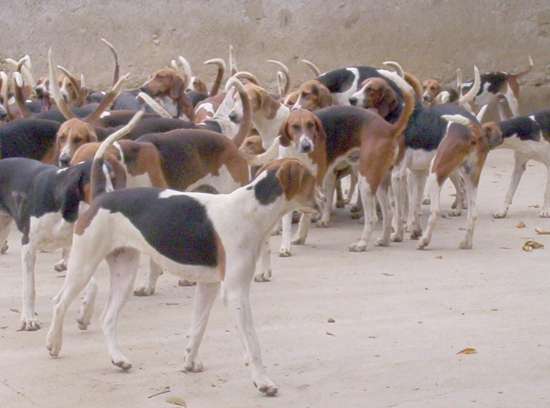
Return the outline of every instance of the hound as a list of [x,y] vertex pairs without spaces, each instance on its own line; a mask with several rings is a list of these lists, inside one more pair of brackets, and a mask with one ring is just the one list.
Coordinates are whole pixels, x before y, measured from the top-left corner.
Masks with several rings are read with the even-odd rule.
[[[300,208],[313,206],[315,199],[315,182],[312,173],[298,160],[284,159],[267,165],[250,185],[244,186],[227,195],[216,195],[147,188],[126,189],[96,195],[88,212],[77,222],[65,281],[61,290],[53,300],[54,306],[53,319],[47,337],[47,346],[51,356],[58,356],[62,346],[62,330],[65,313],[72,302],[92,277],[99,263],[105,258],[111,271],[110,295],[101,321],[112,363],[124,370],[130,369],[132,364],[119,348],[116,340],[118,315],[123,305],[130,295],[139,264],[140,252],[148,254],[158,263],[175,275],[198,283],[189,338],[184,357],[184,366],[187,371],[198,372],[203,370],[203,364],[198,358],[198,351],[213,303],[221,286],[222,300],[231,308],[244,350],[246,364],[251,366],[253,384],[269,397],[275,395],[279,389],[266,373],[252,319],[249,297],[255,262],[274,226],[284,213]],[[101,148],[93,162],[101,165]],[[97,174],[94,165],[93,178]]]
[[509,186],[504,203],[500,210],[493,214],[494,218],[502,218],[506,217],[514,195],[529,160],[535,160],[545,165],[547,169],[547,181],[544,196],[544,203],[540,213],[540,217],[549,218],[550,216],[550,108],[527,115],[515,117],[510,119],[495,123],[491,122],[484,124],[484,128],[488,131],[495,132],[501,134],[503,142],[498,148],[506,148],[514,150],[514,168]]
[[[499,116],[502,121],[507,119],[502,102],[506,100],[513,117],[519,116],[519,84],[517,79],[531,72],[534,66],[533,61],[529,55],[529,66],[526,70],[513,74],[505,72],[497,71],[486,73],[481,76],[481,88],[474,100],[475,106],[479,109],[483,106],[498,101],[497,105]],[[465,93],[472,88],[473,81],[462,83],[461,92]]]

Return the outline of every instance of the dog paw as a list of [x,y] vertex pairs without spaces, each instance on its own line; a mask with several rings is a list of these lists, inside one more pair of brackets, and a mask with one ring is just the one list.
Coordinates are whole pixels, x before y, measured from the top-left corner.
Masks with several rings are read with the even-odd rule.
[[349,247],[349,251],[352,252],[365,252],[367,247],[366,243],[360,242],[359,243],[355,243],[350,245]]
[[155,288],[144,286],[140,287],[134,290],[134,296],[150,296],[154,294]]
[[65,261],[63,260],[61,260],[54,264],[54,270],[58,272],[62,272],[67,270],[67,266]]
[[350,212],[353,213],[357,213],[361,211],[362,210],[360,206],[356,205],[354,205],[350,208]]
[[376,241],[375,245],[378,246],[382,247],[386,247],[390,245],[390,243],[389,239],[380,238]]
[[422,230],[420,229],[413,229],[410,234],[410,239],[413,240],[418,240],[422,235]]
[[472,249],[473,245],[472,242],[469,242],[465,240],[459,244],[459,248],[462,249]]
[[290,242],[294,245],[301,245],[305,244],[306,240],[306,237],[296,237]]
[[540,213],[539,217],[540,216],[542,218],[550,218],[550,210],[547,210],[543,209]]
[[290,249],[288,248],[280,248],[279,253],[279,257],[290,257],[292,255]]
[[497,219],[501,219],[506,217],[507,213],[507,211],[498,211],[493,214],[493,218]]
[[448,215],[451,217],[456,217],[461,216],[462,212],[462,210],[453,210],[449,211]]
[[195,361],[194,361],[189,364],[186,361],[184,364],[184,370],[187,372],[202,372],[204,368],[202,362],[198,360],[197,360]]
[[335,206],[337,208],[344,208],[345,206],[345,202],[343,201],[336,201]]
[[404,238],[404,236],[403,232],[399,232],[401,233],[394,233],[391,238],[391,241],[394,242],[402,242]]
[[132,364],[126,357],[122,356],[116,358],[111,359],[112,364],[120,368],[124,371],[127,371],[131,369],[132,365]]
[[81,330],[87,330],[87,329],[90,324],[90,320],[82,317],[79,318],[77,318],[77,320],[78,328]]
[[278,391],[278,387],[274,384],[269,385],[265,384],[259,385],[255,383],[254,384],[258,389],[261,392],[266,394],[266,396],[274,396],[276,395]]
[[257,282],[268,282],[271,280],[272,272],[270,269],[256,274],[254,276],[254,281]]
[[319,228],[326,228],[330,225],[328,225],[328,221],[320,220],[316,223],[316,227]]
[[360,219],[361,217],[361,213],[359,212],[354,212],[352,213],[351,214],[351,219]]
[[427,238],[423,238],[418,242],[417,249],[422,250],[426,248],[429,244],[429,240]]
[[178,282],[178,286],[186,287],[188,286],[192,286],[196,285],[196,282],[194,282],[187,280],[183,278],[181,278]]
[[422,205],[430,205],[431,203],[431,199],[428,197],[423,197],[422,200]]
[[40,325],[36,319],[23,319],[21,323],[20,329],[17,331],[35,331],[39,330],[41,326]]
[[9,246],[6,240],[0,249],[0,254],[2,254],[6,253],[9,248]]
[[281,234],[281,229],[277,229],[279,228],[275,229],[271,232],[271,236],[276,236]]
[[50,356],[54,357],[58,356],[61,349],[62,342],[61,340],[61,336],[55,335],[48,333],[46,344],[46,346],[49,351]]

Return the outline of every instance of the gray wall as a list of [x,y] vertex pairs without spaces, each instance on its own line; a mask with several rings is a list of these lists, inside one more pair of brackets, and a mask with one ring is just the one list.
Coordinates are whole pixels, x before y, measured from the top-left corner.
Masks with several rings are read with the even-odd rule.
[[151,71],[167,65],[172,58],[182,55],[189,59],[195,73],[212,81],[214,68],[201,65],[204,60],[219,57],[227,59],[229,43],[234,46],[239,69],[254,72],[266,87],[273,89],[277,69],[266,59],[279,59],[290,67],[294,85],[313,76],[308,68],[296,61],[304,58],[312,60],[324,71],[350,65],[381,66],[383,61],[394,60],[421,79],[434,76],[446,83],[455,83],[455,68],[462,68],[466,80],[473,76],[473,63],[483,72],[491,70],[517,71],[526,68],[530,54],[535,62],[535,71],[521,79],[523,93],[521,110],[525,112],[550,106],[550,2],[531,0],[490,1],[486,0],[372,0],[368,1],[342,0],[269,1],[265,0],[202,1],[132,1],[76,0],[24,1],[8,0],[3,2],[0,31],[3,44],[1,57],[19,58],[27,52],[31,57],[35,76],[45,75],[47,49],[52,46],[57,63],[85,76],[88,84],[104,90],[110,84],[113,64],[111,54],[99,38],[104,37],[118,48],[122,73],[131,72],[133,87],[143,82]]

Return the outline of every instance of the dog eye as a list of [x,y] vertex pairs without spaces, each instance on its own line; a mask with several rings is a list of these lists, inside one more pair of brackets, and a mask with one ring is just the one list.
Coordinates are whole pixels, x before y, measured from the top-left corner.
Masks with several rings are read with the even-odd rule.
[[66,139],[66,138],[65,136],[61,136],[60,138],[59,136],[59,142],[64,143]]
[[83,140],[79,137],[75,137],[77,138],[74,138],[74,143],[76,144],[81,142]]
[[310,130],[314,127],[313,123],[309,122],[308,122],[306,126],[308,130]]
[[300,130],[300,126],[296,124],[291,125],[292,129],[295,130],[299,131]]
[[309,93],[307,92],[302,92],[302,96],[303,98],[307,98],[309,95]]

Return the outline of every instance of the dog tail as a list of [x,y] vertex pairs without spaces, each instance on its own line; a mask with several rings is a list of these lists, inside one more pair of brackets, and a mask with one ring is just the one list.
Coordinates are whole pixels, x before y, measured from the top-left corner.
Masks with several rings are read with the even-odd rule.
[[409,119],[414,109],[415,105],[415,94],[414,87],[406,80],[394,72],[386,71],[383,75],[388,78],[395,82],[397,86],[401,89],[404,101],[403,110],[402,108],[401,114],[397,120],[392,126],[394,130],[394,136],[398,135],[404,131],[407,125]]
[[216,77],[211,89],[208,96],[215,96],[218,94],[224,74],[226,69],[226,65],[224,60],[220,58],[211,59],[204,62],[205,65],[216,65],[218,68]]
[[308,66],[313,72],[315,75],[315,77],[319,77],[321,74],[321,72],[319,68],[312,62],[308,60],[304,59],[303,60],[299,60]]
[[529,67],[525,70],[518,73],[512,74],[509,75],[517,79],[518,78],[523,76],[529,73],[533,70],[534,66],[534,64],[532,58],[529,56],[528,55],[529,61]]
[[246,91],[242,83],[236,78],[232,77],[227,81],[225,88],[226,92],[230,91],[231,87],[235,87],[241,99],[243,112],[242,120],[240,124],[239,129],[233,140],[237,147],[240,147],[244,140],[250,133],[252,126],[252,109],[250,100]]
[[475,67],[474,65],[474,82],[471,89],[464,95],[460,97],[457,103],[462,106],[463,106],[473,100],[479,91],[479,90],[481,86],[481,80],[479,70],[476,65]]
[[105,169],[105,156],[110,146],[117,140],[128,134],[136,125],[144,114],[144,109],[140,109],[126,125],[112,134],[102,142],[94,156],[92,165],[90,186],[91,194],[91,199],[102,193],[113,190],[113,188],[108,173]]
[[110,50],[113,55],[115,63],[112,86],[114,87],[118,81],[119,79],[120,68],[119,63],[118,54],[116,48],[109,42],[106,39],[102,38],[101,39],[107,46]]

